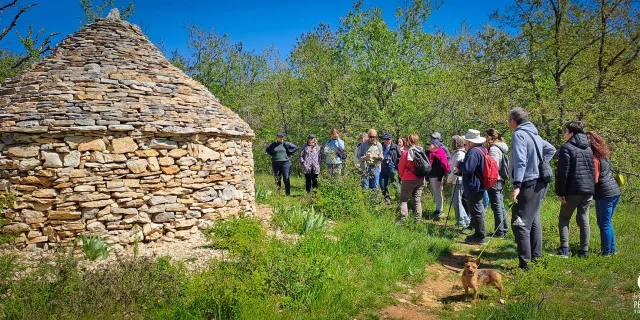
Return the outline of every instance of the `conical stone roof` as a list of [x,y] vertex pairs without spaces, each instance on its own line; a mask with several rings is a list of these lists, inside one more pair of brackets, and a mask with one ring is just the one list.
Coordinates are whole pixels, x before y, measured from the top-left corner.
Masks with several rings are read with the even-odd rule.
[[32,69],[4,82],[0,87],[0,133],[36,133],[79,132],[96,133],[110,131],[137,131],[167,136],[185,134],[207,133],[236,136],[253,137],[253,131],[237,114],[221,104],[205,87],[172,65],[141,31],[139,27],[111,15],[84,27],[61,42],[51,54],[35,65]]

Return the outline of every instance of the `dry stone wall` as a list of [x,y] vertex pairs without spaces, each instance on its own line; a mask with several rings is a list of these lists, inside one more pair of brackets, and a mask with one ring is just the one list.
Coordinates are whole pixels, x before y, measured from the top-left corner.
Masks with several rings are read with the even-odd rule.
[[208,134],[160,136],[149,133],[118,131],[98,132],[85,131],[73,133],[65,132],[36,135],[17,133],[3,135],[0,160],[0,177],[19,198],[17,206],[3,213],[9,223],[2,228],[2,232],[16,234],[18,246],[53,247],[70,244],[79,234],[98,233],[112,243],[128,244],[138,241],[185,239],[214,220],[223,219],[243,214],[252,215],[255,210],[254,198],[253,159],[250,139],[239,137]]

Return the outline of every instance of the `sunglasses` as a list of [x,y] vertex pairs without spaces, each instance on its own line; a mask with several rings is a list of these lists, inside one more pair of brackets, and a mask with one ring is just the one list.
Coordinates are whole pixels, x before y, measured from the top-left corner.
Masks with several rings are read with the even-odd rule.
[[377,136],[371,136],[370,134],[369,138],[377,138]]

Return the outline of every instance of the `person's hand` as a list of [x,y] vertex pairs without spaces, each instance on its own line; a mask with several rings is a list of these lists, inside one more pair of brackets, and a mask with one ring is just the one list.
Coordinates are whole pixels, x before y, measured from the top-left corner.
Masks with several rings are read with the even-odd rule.
[[378,158],[382,158],[382,154],[380,153],[378,153],[377,156]]
[[566,203],[566,199],[565,196],[559,196],[559,201],[560,199],[561,203],[566,205],[567,201]]
[[356,163],[356,167],[359,168],[360,168],[360,164],[358,163]]
[[517,198],[520,192],[520,188],[514,188],[511,194],[511,201],[516,201]]
[[369,154],[368,153],[365,157],[365,161],[367,161],[371,159],[371,155]]

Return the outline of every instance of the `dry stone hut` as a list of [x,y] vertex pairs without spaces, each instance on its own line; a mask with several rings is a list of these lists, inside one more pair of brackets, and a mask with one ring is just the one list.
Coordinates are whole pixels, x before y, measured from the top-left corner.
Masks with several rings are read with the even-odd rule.
[[29,70],[0,85],[0,176],[19,198],[17,206],[4,212],[5,222],[2,233],[16,233],[19,245],[54,247],[70,243],[80,233],[98,233],[112,242],[124,244],[140,241],[149,241],[187,238],[210,221],[246,213],[250,215],[255,209],[252,147],[253,132],[240,117],[224,106],[203,86],[172,65],[135,25],[121,20],[115,11],[106,18],[86,26],[66,39],[48,56]]

